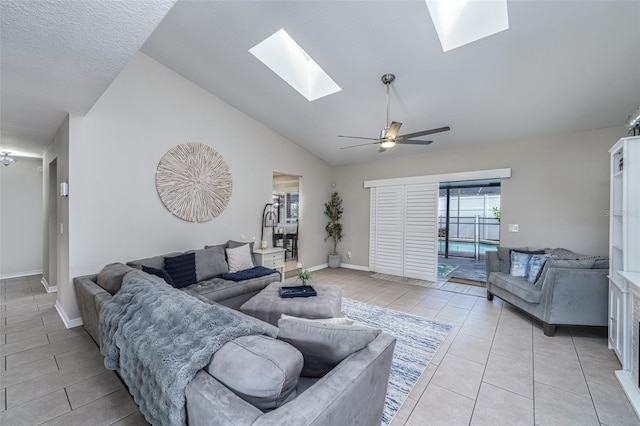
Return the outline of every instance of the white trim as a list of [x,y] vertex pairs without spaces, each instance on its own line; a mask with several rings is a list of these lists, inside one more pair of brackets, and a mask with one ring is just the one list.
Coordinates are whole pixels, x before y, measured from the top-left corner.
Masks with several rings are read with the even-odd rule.
[[43,276],[41,280],[41,283],[45,289],[47,293],[57,292],[57,286],[50,286],[44,276]]
[[432,175],[407,177],[364,181],[364,188],[397,185],[448,182],[491,179],[502,178],[511,178],[511,168],[498,169],[462,172]]
[[23,277],[35,275],[39,275],[43,273],[42,269],[38,270],[28,271],[12,273],[0,275],[0,279],[9,279]]
[[83,322],[81,317],[70,319],[65,312],[61,305],[59,300],[56,300],[55,307],[66,328],[68,329],[83,325]]
[[625,393],[637,416],[640,417],[640,391],[638,387],[634,382],[630,375],[628,371],[624,370],[617,370],[615,374],[621,386]]
[[310,272],[312,272],[323,269],[328,268],[328,263],[324,263],[324,264],[317,265],[312,267],[306,268],[304,268]]
[[361,271],[370,272],[370,270],[368,266],[365,266],[350,264],[341,263],[340,267],[348,269],[351,269]]

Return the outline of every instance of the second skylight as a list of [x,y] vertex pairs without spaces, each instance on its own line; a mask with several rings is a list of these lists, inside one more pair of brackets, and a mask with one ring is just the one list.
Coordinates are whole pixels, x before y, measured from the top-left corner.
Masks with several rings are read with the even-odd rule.
[[296,42],[283,28],[249,50],[252,54],[306,98],[312,101],[342,90],[329,76]]

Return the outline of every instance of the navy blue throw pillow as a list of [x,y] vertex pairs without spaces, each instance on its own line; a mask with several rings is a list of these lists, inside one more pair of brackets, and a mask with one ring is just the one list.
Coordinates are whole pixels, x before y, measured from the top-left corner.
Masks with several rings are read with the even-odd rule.
[[197,282],[195,266],[195,253],[190,253],[172,257],[164,257],[165,264],[165,268],[173,280],[175,288],[182,288]]
[[154,268],[143,265],[142,266],[142,270],[147,273],[155,275],[161,278],[166,281],[169,285],[174,286],[175,286],[174,282],[172,278],[166,270],[162,269]]

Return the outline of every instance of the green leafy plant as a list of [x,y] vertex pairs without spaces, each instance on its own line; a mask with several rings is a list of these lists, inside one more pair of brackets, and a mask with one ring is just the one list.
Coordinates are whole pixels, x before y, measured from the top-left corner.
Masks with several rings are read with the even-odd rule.
[[343,213],[342,200],[337,192],[333,192],[329,201],[325,203],[325,209],[324,214],[330,219],[325,228],[327,235],[325,242],[328,238],[333,240],[333,250],[332,254],[337,254],[337,245],[342,239],[344,235],[343,234],[342,224],[339,222]]
[[494,218],[500,221],[501,217],[501,212],[499,208],[497,207],[493,207],[493,214]]
[[307,281],[310,281],[311,279],[311,274],[307,269],[303,270],[302,269],[298,271],[297,275],[297,279],[301,281],[303,285],[306,285]]

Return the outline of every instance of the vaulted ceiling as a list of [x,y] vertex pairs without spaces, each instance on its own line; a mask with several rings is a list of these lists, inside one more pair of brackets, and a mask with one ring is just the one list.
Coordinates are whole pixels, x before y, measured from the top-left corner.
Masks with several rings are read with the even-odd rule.
[[[621,125],[640,102],[640,1],[508,1],[509,30],[443,53],[424,1],[176,1],[133,1],[67,2],[63,1],[2,3],[2,82],[2,138],[0,149],[38,154],[50,139],[68,111],[83,116],[139,47],[148,55],[333,165],[489,143],[507,142]],[[310,103],[249,53],[249,49],[283,27],[343,90]],[[379,155],[377,145],[343,150],[339,148],[361,141],[337,138],[338,134],[377,137],[386,122],[386,93],[380,77],[389,71],[398,77],[391,87],[391,119],[404,123],[400,134],[449,125],[452,131],[430,136],[434,143],[428,146],[397,146]],[[98,4],[98,12],[73,13],[77,5]]]

